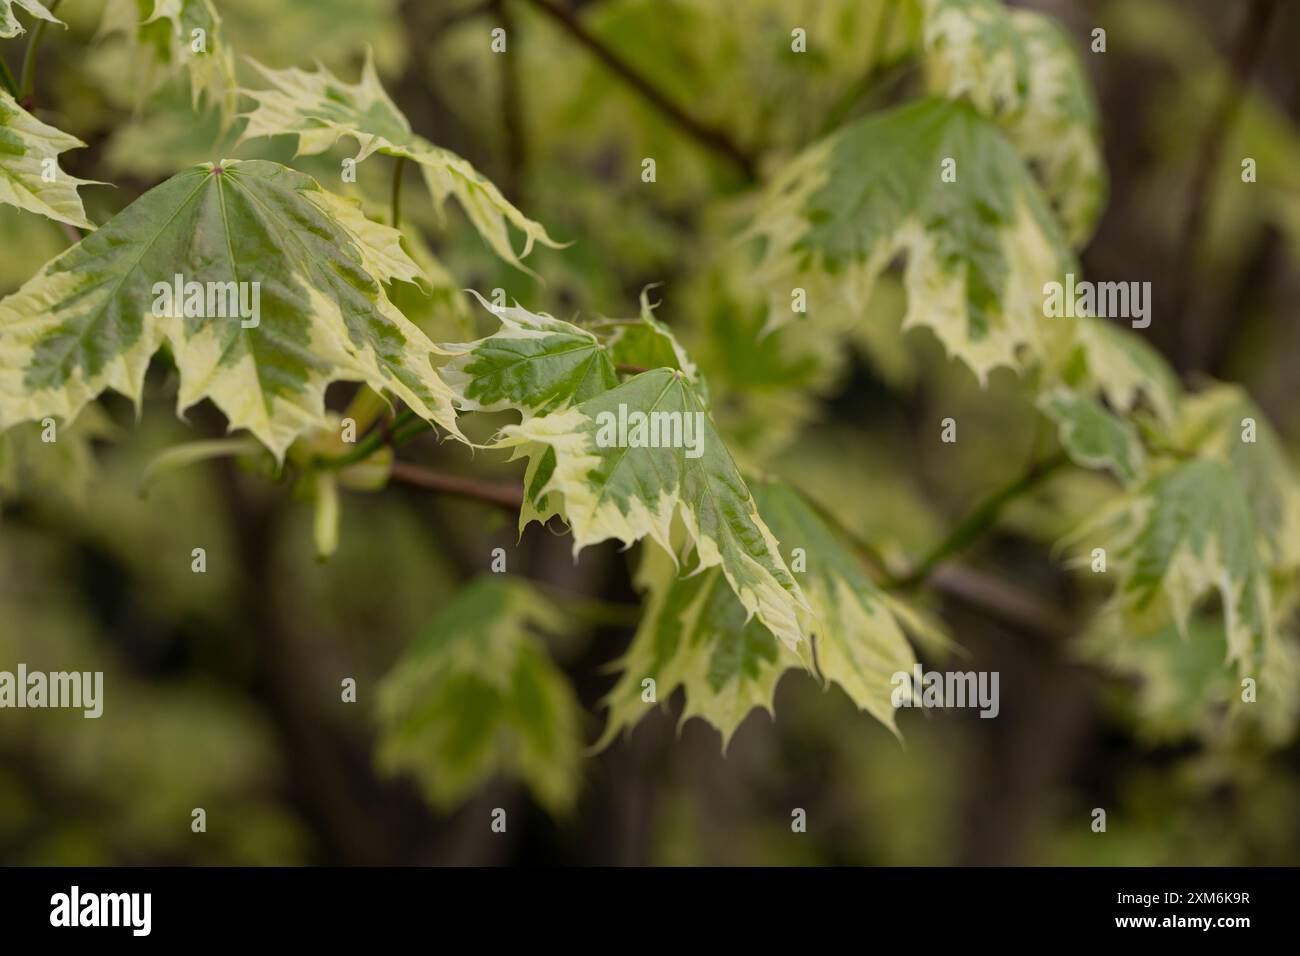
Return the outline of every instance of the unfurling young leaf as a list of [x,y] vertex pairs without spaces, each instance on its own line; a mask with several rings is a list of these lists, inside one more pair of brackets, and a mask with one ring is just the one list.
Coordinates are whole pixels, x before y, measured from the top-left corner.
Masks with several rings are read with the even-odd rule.
[[[907,255],[904,279],[909,301],[903,327],[924,326],[932,330],[950,353],[964,361],[982,382],[995,366],[1024,367],[1023,349],[1040,359],[1053,353],[1074,334],[1069,320],[1044,317],[1042,287],[1072,269],[1072,256],[1032,175],[999,129],[964,102],[926,99],[849,125],[796,157],[774,182],[751,232],[765,242],[761,272],[772,296],[768,327],[790,323],[789,294],[792,287],[822,286],[813,301],[831,299],[860,315],[879,276],[901,252]],[[945,160],[957,160],[954,181],[942,179]]]
[[525,580],[492,575],[478,579],[460,591],[390,672],[379,689],[379,764],[390,772],[413,772],[429,801],[438,809],[450,809],[497,773],[520,778],[544,807],[557,814],[572,807],[579,782],[582,750],[580,708],[566,678],[550,658],[537,631],[568,632],[573,622]]
[[25,32],[15,15],[12,9],[15,5],[32,16],[53,23],[67,27],[62,21],[58,19],[38,0],[0,0],[0,39],[8,39],[19,35]]
[[668,326],[653,317],[654,308],[649,301],[649,289],[641,293],[639,320],[624,322],[613,327],[608,339],[610,358],[618,365],[650,369],[668,368],[682,371],[690,381],[703,388],[703,382],[695,366]]
[[[454,196],[484,240],[502,259],[523,268],[519,259],[528,255],[536,242],[559,248],[541,225],[529,219],[504,197],[498,188],[465,160],[413,133],[407,120],[382,87],[374,68],[373,57],[369,52],[359,83],[346,84],[321,66],[315,73],[295,69],[277,70],[253,63],[271,85],[271,89],[242,91],[259,103],[247,116],[248,124],[241,139],[278,135],[297,135],[301,154],[312,155],[324,152],[342,137],[351,137],[359,143],[358,164],[376,151],[417,162],[428,189],[439,209],[447,196]],[[524,233],[524,247],[517,256],[512,246],[509,225]]]
[[6,91],[0,90],[0,203],[7,204],[85,229],[93,229],[94,225],[87,219],[77,187],[94,183],[70,176],[57,167],[57,156],[64,151],[85,146],[80,140],[40,121],[25,110]]
[[[85,404],[109,387],[138,402],[149,359],[166,341],[180,373],[179,410],[208,397],[227,415],[231,429],[247,428],[279,458],[298,435],[325,422],[322,396],[330,381],[361,381],[400,398],[419,414],[458,435],[450,391],[430,366],[434,345],[388,301],[382,284],[393,278],[412,279],[417,269],[400,249],[398,232],[365,219],[356,206],[322,189],[313,179],[273,163],[225,161],[187,169],[145,194],[108,223],[57,258],[0,305],[0,427],[47,416],[71,420]],[[179,278],[186,288],[182,296],[162,295]]]

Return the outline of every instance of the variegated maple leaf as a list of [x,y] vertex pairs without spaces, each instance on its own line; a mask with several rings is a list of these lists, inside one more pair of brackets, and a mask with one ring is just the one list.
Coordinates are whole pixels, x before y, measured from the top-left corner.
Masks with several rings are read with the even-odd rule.
[[380,735],[378,761],[388,772],[412,772],[431,803],[441,810],[454,806],[498,773],[520,777],[542,804],[555,813],[571,808],[579,786],[582,751],[581,710],[567,679],[549,656],[538,632],[568,633],[573,623],[534,587],[519,579],[485,576],[463,588],[385,678],[379,689]]
[[[783,645],[758,618],[750,618],[718,568],[685,577],[667,552],[657,546],[648,546],[638,570],[637,584],[647,595],[647,609],[633,642],[619,664],[622,675],[605,700],[610,715],[600,744],[606,744],[648,712],[643,681],[654,679],[658,701],[666,701],[679,686],[686,692],[682,721],[699,716],[720,730],[725,747],[742,720],[757,707],[771,711],[776,684],[788,669],[812,668]],[[895,728],[894,674],[910,673],[916,660],[899,620],[910,620],[910,612],[875,586],[859,562],[797,492],[775,481],[757,484],[755,496],[761,516],[781,542],[787,556],[799,549],[800,584],[808,604],[804,625],[815,641],[817,669],[824,680],[839,684],[859,706],[891,729]]]
[[1185,629],[1199,603],[1214,593],[1219,598],[1226,627],[1228,660],[1248,674],[1267,654],[1276,634],[1264,531],[1257,524],[1240,477],[1230,462],[1208,458],[1181,462],[1156,475],[1070,536],[1073,544],[1083,548],[1101,544],[1110,556],[1110,569],[1121,580],[1115,594],[1116,607],[1129,634],[1151,635],[1171,621]]
[[1074,462],[1089,468],[1107,468],[1126,484],[1136,483],[1145,473],[1145,453],[1137,428],[1089,394],[1059,386],[1039,397],[1038,408],[1058,426],[1060,442]]
[[63,22],[55,17],[50,10],[37,0],[0,0],[0,39],[8,39],[19,35],[25,32],[11,9],[16,6],[34,17],[67,27]]
[[[242,139],[285,134],[298,136],[299,152],[309,155],[322,153],[342,137],[353,137],[360,147],[355,161],[360,162],[377,151],[416,162],[437,207],[449,196],[454,196],[480,235],[501,258],[523,269],[519,259],[528,255],[536,242],[559,248],[541,225],[527,218],[501,194],[500,190],[467,161],[413,133],[408,122],[380,84],[369,50],[359,83],[347,84],[321,66],[314,73],[296,69],[277,70],[252,63],[272,86],[267,89],[241,91],[258,102],[256,109],[246,115],[247,123]],[[511,243],[510,225],[524,234],[524,247],[517,256]]]
[[639,374],[622,384],[564,410],[530,418],[502,430],[501,444],[531,458],[524,482],[531,504],[522,513],[521,522],[551,514],[561,514],[572,530],[575,551],[610,538],[630,544],[647,536],[668,550],[673,522],[680,519],[699,569],[719,567],[748,615],[754,615],[788,646],[806,652],[798,617],[805,604],[772,534],[759,515],[754,500],[711,421],[697,390],[681,371],[665,368]]
[[67,150],[86,146],[80,140],[38,120],[23,108],[6,92],[0,89],[0,203],[8,204],[86,229],[93,229],[94,225],[86,217],[77,187],[94,183],[67,175],[57,165],[57,156]]
[[189,75],[192,103],[196,106],[204,93],[221,111],[224,120],[233,115],[237,86],[233,53],[225,42],[221,27],[221,20],[211,0],[109,0],[105,7],[99,34],[105,37],[120,33],[126,46],[123,67],[130,71],[137,98],[141,101],[178,73],[183,71]]
[[903,327],[929,327],[952,355],[961,358],[983,382],[995,366],[1024,367],[1024,350],[1041,359],[1067,346],[1074,333],[1069,320],[1044,318],[1042,287],[1072,269],[1073,259],[1044,197],[1021,158],[999,129],[967,103],[933,97],[853,123],[797,156],[772,185],[751,231],[765,246],[760,272],[772,294],[768,323],[771,328],[797,319],[790,307],[790,289],[805,288],[810,314],[819,309],[863,309],[879,276],[900,253],[906,256],[904,280],[909,301]]
[[1050,18],[1034,11],[1008,8],[1001,0],[923,0],[925,60],[930,88],[952,98],[966,98],[988,117],[998,122],[1041,180],[1071,244],[1078,249],[1090,238],[1106,197],[1106,174],[1101,150],[1098,115],[1089,82],[1070,37]]
[[1097,318],[1083,317],[1076,320],[1076,349],[1083,371],[1078,385],[1093,388],[1104,396],[1113,409],[1122,414],[1131,414],[1146,405],[1162,427],[1171,427],[1179,416],[1181,387],[1176,374],[1165,358],[1136,332]]
[[705,385],[694,364],[669,327],[655,318],[653,314],[655,306],[650,304],[647,289],[641,295],[639,317],[635,320],[613,320],[607,339],[611,360],[617,365],[646,368],[669,368],[681,371],[698,387]]
[[[360,381],[397,396],[419,414],[457,434],[451,393],[429,364],[436,347],[389,302],[382,283],[394,278],[412,279],[418,270],[400,248],[398,232],[365,219],[356,205],[324,190],[311,178],[269,161],[227,161],[186,169],[142,196],[109,222],[52,261],[0,305],[0,427],[48,416],[69,420],[102,391],[112,388],[138,402],[149,359],[166,341],[180,374],[179,410],[208,397],[227,415],[231,429],[246,428],[279,457],[300,433],[325,424],[323,398],[327,384],[340,380]],[[181,318],[168,314],[159,292],[177,278],[205,292]],[[244,306],[259,302],[257,321],[232,312],[236,296]]]
[[520,307],[495,306],[474,293],[481,303],[498,318],[502,326],[491,335],[475,341],[442,345],[442,349],[455,357],[441,368],[442,377],[456,393],[459,407],[468,410],[498,411],[509,408],[520,411],[525,417],[557,411],[590,398],[618,385],[614,365],[604,344],[592,332],[546,314],[532,313]]

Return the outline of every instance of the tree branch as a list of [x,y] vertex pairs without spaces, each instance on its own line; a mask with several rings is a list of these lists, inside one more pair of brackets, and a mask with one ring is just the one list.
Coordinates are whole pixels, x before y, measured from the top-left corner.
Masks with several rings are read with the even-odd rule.
[[[938,592],[957,599],[1028,631],[1059,639],[1069,636],[1074,629],[1065,615],[1033,594],[999,578],[955,561],[946,561],[934,566],[926,582]],[[837,529],[854,549],[873,580],[882,588],[893,590],[901,587],[900,580],[893,575],[882,553],[874,546],[844,527],[834,515],[811,497],[808,502],[828,524]]]
[[909,589],[924,583],[939,564],[968,546],[992,526],[1005,506],[1016,498],[1032,489],[1069,461],[1062,453],[1031,466],[1024,474],[996,491],[981,503],[936,547],[906,576],[893,582],[891,586],[900,589]]
[[[517,59],[513,52],[500,57],[501,107],[506,171],[505,191],[509,199],[520,207],[526,206],[526,198],[523,193],[524,175],[526,164],[526,146],[522,94]],[[513,36],[515,24],[507,3],[503,0],[493,0],[493,10],[508,35]]]
[[394,461],[391,467],[390,479],[397,482],[433,491],[477,500],[509,510],[518,511],[523,505],[523,484],[517,481],[474,478],[448,474],[403,461]]
[[755,159],[745,150],[740,147],[722,130],[708,125],[692,116],[594,35],[569,11],[548,0],[527,0],[538,10],[547,16],[630,86],[644,99],[696,141],[731,161],[749,182],[755,182],[757,178]]
[[[1202,226],[1208,215],[1211,197],[1210,179],[1219,162],[1223,144],[1238,115],[1252,71],[1260,60],[1276,0],[1252,0],[1234,48],[1229,75],[1207,123],[1187,196],[1187,209],[1180,233],[1181,239],[1177,247],[1175,273],[1179,277],[1174,286],[1174,301],[1170,316],[1174,323],[1182,321],[1188,305],[1193,299],[1193,289],[1198,272],[1196,257]],[[1189,334],[1182,338],[1194,349],[1203,336]]]

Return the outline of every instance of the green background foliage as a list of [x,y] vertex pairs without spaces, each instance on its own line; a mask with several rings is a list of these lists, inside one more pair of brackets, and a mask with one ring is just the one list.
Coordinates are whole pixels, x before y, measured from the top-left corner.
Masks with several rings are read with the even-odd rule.
[[[104,670],[105,713],[0,710],[0,863],[1292,864],[1299,861],[1300,549],[1295,293],[1300,277],[1300,110],[1291,54],[1300,14],[1291,4],[1139,1],[1005,6],[1000,0],[116,0],[42,7],[0,0],[1,51],[14,83],[0,109],[0,668]],[[269,286],[261,330],[162,325],[147,313],[150,278],[244,278],[249,267]],[[706,455],[595,448],[596,413],[618,404],[707,414]],[[999,671],[1001,712],[893,710],[888,676],[918,661],[927,669]],[[1043,283],[1067,272],[1098,281],[1151,281],[1153,323],[1043,317]],[[60,180],[41,183],[44,157],[57,158]],[[206,809],[208,832],[190,832],[192,808]],[[1090,831],[1093,807],[1107,809],[1107,833]],[[807,833],[791,833],[792,809],[807,810]]]

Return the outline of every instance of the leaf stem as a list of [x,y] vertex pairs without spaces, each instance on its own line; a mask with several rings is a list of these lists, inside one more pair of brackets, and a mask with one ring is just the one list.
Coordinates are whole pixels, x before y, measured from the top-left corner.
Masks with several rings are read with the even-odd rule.
[[615,365],[615,371],[618,373],[636,375],[644,373],[650,370],[645,367],[620,363]]
[[398,156],[393,171],[391,195],[391,207],[392,227],[396,229],[400,228],[401,198],[401,189],[403,173],[407,160],[405,156]]
[[[35,71],[39,47],[45,31],[49,24],[48,20],[38,19],[34,27],[25,51],[21,71],[21,80],[19,101],[27,109],[31,110],[34,87]],[[54,0],[47,9],[51,15],[55,12],[60,4],[61,0]]]
[[[367,433],[351,450],[342,455],[326,458],[318,458],[315,463],[317,468],[332,469],[342,468],[366,459],[386,444],[398,444],[398,433],[404,425],[413,422],[419,422],[421,426],[428,427],[428,423],[418,418],[412,409],[403,409],[392,421]],[[407,440],[423,428],[416,430],[409,429],[401,436],[401,441]]]
[[20,94],[18,85],[11,71],[2,55],[0,55],[0,80],[8,91],[16,100],[20,100]]
[[996,491],[982,502],[937,546],[921,560],[911,573],[893,582],[890,587],[909,590],[924,583],[939,564],[949,557],[966,548],[992,526],[1007,504],[1031,490],[1069,461],[1062,452],[1031,466],[1026,472]]
[[550,0],[528,0],[532,5],[551,19],[625,82],[645,100],[697,142],[726,158],[741,172],[748,183],[757,181],[756,160],[750,153],[737,145],[724,130],[710,126],[690,114],[587,29],[570,11],[559,6]]

